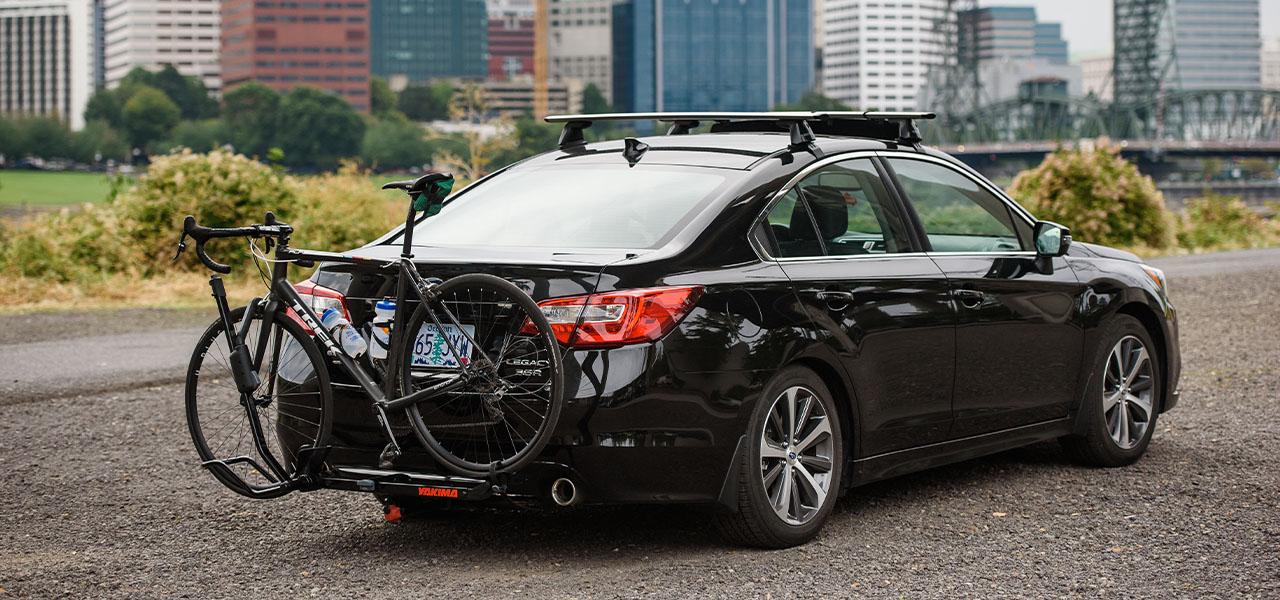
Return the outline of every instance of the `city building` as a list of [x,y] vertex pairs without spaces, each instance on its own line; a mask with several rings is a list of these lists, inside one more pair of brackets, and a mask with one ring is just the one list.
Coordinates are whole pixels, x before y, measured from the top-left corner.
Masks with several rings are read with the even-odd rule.
[[962,60],[968,59],[980,64],[987,61],[1006,59],[1042,60],[1051,64],[1066,65],[1068,56],[1067,42],[1062,38],[1060,23],[1039,23],[1034,6],[996,6],[957,11],[958,37],[958,53]]
[[[483,91],[490,110],[506,116],[517,117],[530,110],[534,105],[535,84],[531,75],[525,75],[503,81],[489,80],[479,84]],[[581,113],[584,84],[575,78],[549,84],[547,88],[548,106],[549,114],[572,114]]]
[[338,2],[303,2],[264,0],[222,0],[222,72],[225,90],[250,81],[257,81],[282,92],[300,84],[323,89],[347,99],[358,111],[369,112],[369,8],[367,0]]
[[1078,61],[1082,74],[1083,92],[1087,95],[1092,95],[1101,100],[1109,103],[1113,98],[1112,72],[1114,59],[1112,53],[1082,58]]
[[534,71],[535,20],[533,16],[523,16],[519,14],[494,15],[491,10],[488,22],[488,78],[495,80],[506,80],[522,75],[532,75]]
[[1258,89],[1261,85],[1259,0],[1114,0],[1114,36],[1115,58],[1113,76],[1116,101],[1123,104],[1147,102],[1164,91],[1211,89]]
[[488,74],[487,43],[488,17],[484,0],[369,0],[368,17],[371,73],[387,79],[402,77],[410,83],[419,83],[444,77],[483,78]]
[[[157,71],[165,65],[173,65],[181,74],[200,78],[208,89],[215,92],[221,88],[220,65],[220,12],[218,0],[113,0],[106,3],[103,10],[104,44],[104,83],[112,89],[136,66]],[[92,39],[86,31],[86,40]]]
[[82,129],[84,108],[94,88],[93,3],[89,0],[9,0],[0,4],[0,115],[49,115],[62,117],[74,129]]
[[1266,38],[1262,44],[1260,62],[1260,71],[1261,85],[1263,89],[1280,91],[1280,38]]
[[765,111],[780,103],[795,102],[815,85],[810,3],[806,0],[626,0],[613,6],[614,78],[614,102],[621,111]]
[[947,9],[947,0],[917,0],[913,2],[892,2],[857,0],[824,0],[824,32],[822,89],[826,95],[858,109],[914,110],[918,107],[920,90],[931,67],[942,63],[944,57],[955,51],[945,47],[945,30],[955,17]]
[[535,15],[536,6],[533,0],[487,0],[486,4],[488,13],[490,17],[495,17],[513,15],[522,17],[533,18]]
[[573,79],[580,80],[586,84],[595,84],[607,100],[614,102],[613,79],[612,0],[546,0],[549,12],[547,35],[548,83],[563,83]]

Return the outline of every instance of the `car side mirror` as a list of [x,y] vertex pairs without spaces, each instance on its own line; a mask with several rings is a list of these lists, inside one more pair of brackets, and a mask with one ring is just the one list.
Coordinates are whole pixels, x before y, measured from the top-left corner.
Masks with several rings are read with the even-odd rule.
[[1037,257],[1059,257],[1066,254],[1071,243],[1070,230],[1062,225],[1045,221],[1040,221],[1035,224],[1033,231]]

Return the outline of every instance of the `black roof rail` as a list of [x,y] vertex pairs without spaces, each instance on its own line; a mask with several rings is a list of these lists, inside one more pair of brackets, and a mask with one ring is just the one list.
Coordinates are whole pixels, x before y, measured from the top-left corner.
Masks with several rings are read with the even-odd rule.
[[890,111],[777,111],[773,112],[667,112],[554,115],[544,118],[549,123],[564,123],[565,127],[560,137],[560,145],[562,149],[584,144],[585,140],[582,131],[596,121],[635,121],[648,120],[671,123],[668,135],[686,134],[704,122],[712,122],[712,132],[783,131],[789,132],[792,150],[817,150],[813,143],[815,134],[878,139],[918,147],[922,137],[913,121],[934,119],[937,114],[929,112]]

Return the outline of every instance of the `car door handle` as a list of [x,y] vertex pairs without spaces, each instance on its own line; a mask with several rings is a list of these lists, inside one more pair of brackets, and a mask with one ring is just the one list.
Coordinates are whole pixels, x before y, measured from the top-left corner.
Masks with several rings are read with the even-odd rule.
[[963,305],[970,308],[976,307],[984,301],[986,297],[986,293],[973,289],[963,289],[957,289],[952,291],[952,295]]
[[848,303],[854,300],[855,296],[852,292],[836,290],[806,290],[807,293],[811,293],[820,300],[830,303]]

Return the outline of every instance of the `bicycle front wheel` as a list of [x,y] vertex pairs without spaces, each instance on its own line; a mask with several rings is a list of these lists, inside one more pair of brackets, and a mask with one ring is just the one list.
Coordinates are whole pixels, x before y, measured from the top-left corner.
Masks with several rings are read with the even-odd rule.
[[462,475],[475,476],[514,471],[530,463],[547,444],[559,417],[563,393],[563,378],[560,352],[550,325],[532,298],[508,281],[486,274],[469,274],[452,278],[440,285],[438,297],[412,314],[400,353],[400,379],[405,395],[462,375],[466,364],[470,375],[463,387],[431,397],[406,409],[411,424],[423,445],[446,467]]
[[[231,373],[231,356],[221,320],[216,320],[202,335],[190,362],[186,383],[186,412],[191,437],[202,461],[221,460],[228,465],[230,472],[210,471],[219,481],[237,493],[259,498],[285,494],[287,489],[262,494],[274,484],[297,473],[302,464],[304,450],[324,446],[331,428],[331,390],[323,356],[312,339],[299,324],[282,312],[275,313],[271,326],[264,328],[261,311],[252,317],[246,341],[251,354],[256,352],[259,342],[264,342],[260,363],[256,365],[261,383],[250,395],[247,408]],[[240,307],[229,314],[238,332],[247,309]],[[248,411],[254,411],[260,428],[261,444],[257,443]]]

